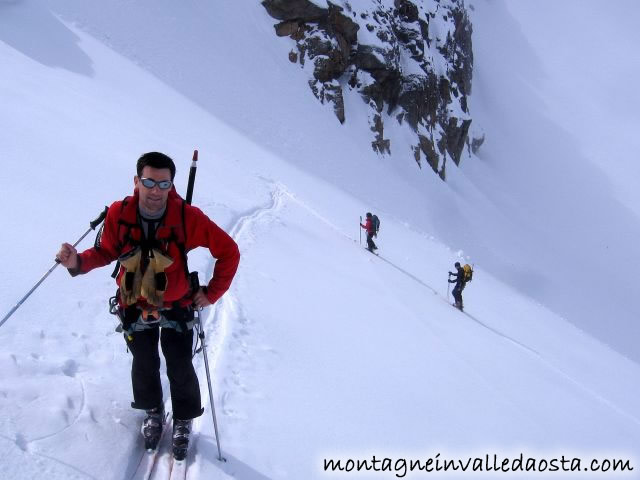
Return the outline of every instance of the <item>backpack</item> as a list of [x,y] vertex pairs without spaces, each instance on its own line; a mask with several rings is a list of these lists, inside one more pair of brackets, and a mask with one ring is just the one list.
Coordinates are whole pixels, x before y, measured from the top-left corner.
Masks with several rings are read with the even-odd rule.
[[465,264],[463,267],[464,275],[464,282],[470,282],[472,279],[473,274],[473,270],[471,266],[469,264]]
[[378,217],[376,216],[378,215],[373,215],[372,218],[372,223],[374,230],[375,233],[377,234],[379,230],[380,226],[380,222]]

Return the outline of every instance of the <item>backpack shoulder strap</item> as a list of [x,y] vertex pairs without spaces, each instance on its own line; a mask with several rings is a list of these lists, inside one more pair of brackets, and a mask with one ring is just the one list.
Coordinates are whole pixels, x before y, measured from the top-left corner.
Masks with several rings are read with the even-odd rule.
[[[122,219],[122,215],[130,200],[130,196],[126,196],[121,202],[119,216],[117,224],[117,228],[116,237],[118,240],[117,249],[120,250],[124,246],[120,239],[120,228],[124,226],[127,229],[124,236],[124,243],[126,243],[130,238],[131,223],[126,222]],[[112,273],[111,277],[115,279],[117,276],[120,269],[120,264],[119,260],[118,260]]]

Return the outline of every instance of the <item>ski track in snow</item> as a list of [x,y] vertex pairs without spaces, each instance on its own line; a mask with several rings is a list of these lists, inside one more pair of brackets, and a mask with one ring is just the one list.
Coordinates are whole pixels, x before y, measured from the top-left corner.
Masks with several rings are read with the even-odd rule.
[[[577,388],[622,416],[626,417],[635,424],[640,425],[640,420],[633,415],[621,408],[592,389],[584,385],[547,359],[536,350],[488,325],[467,312],[460,312],[487,330],[498,336],[527,353],[534,356],[543,364],[558,375],[567,380]],[[314,209],[301,201],[293,194],[282,187],[282,195],[285,195],[322,222],[341,235],[355,242],[355,240],[348,235],[344,233],[341,229],[325,218]],[[399,267],[389,260],[377,254],[378,258],[389,266],[393,268],[429,290],[442,301],[450,305],[449,301],[442,296],[436,289],[426,283],[418,277],[409,272],[404,269]],[[484,378],[480,372],[476,372],[489,387],[493,384],[488,380]],[[475,370],[475,366],[469,365]],[[463,356],[459,352],[458,356]]]
[[[195,457],[200,455],[197,444],[201,431],[201,423],[210,419],[210,413],[206,407],[209,402],[208,389],[206,382],[206,371],[201,359],[195,360],[205,411],[203,416],[196,418],[193,423],[192,438],[188,456],[184,463],[175,468],[171,452],[171,434],[163,435],[152,470],[147,476],[137,470],[145,459],[146,451],[140,446],[138,455],[135,456],[135,468],[128,468],[124,478],[129,480],[141,478],[156,480],[176,478],[198,478],[198,470],[191,467],[198,464]],[[215,371],[228,336],[229,324],[234,319],[243,318],[240,304],[233,292],[233,286],[207,314],[202,320],[202,328],[205,333],[210,371],[212,375],[212,387],[216,393]],[[253,241],[250,232],[252,226],[266,216],[280,209],[286,190],[281,184],[272,182],[271,200],[267,205],[257,207],[237,217],[228,232],[239,244],[246,248]],[[206,272],[209,277],[213,275],[214,262],[210,261]],[[165,410],[170,412],[171,402],[170,397],[165,403]],[[220,397],[223,407],[226,391]],[[169,390],[163,381],[163,391]],[[207,341],[214,338],[212,344]],[[170,421],[166,428],[171,428]],[[217,450],[215,454],[217,462]]]
[[[210,308],[202,322],[207,341],[213,339],[207,346],[214,398],[218,399],[216,413],[222,412],[228,415],[235,415],[233,411],[225,409],[225,402],[230,392],[217,385],[215,373],[231,329],[231,322],[236,320],[243,324],[247,323],[240,300],[236,297],[233,285],[214,307]],[[280,183],[264,179],[272,184],[271,198],[268,204],[256,207],[237,217],[228,232],[245,252],[255,240],[252,231],[253,226],[264,222],[267,217],[274,216],[282,207],[286,199],[294,202],[341,236],[354,242],[356,241],[338,227],[300,200]],[[211,422],[211,411],[206,408],[209,401],[205,369],[201,358],[196,364],[205,410],[204,415],[194,420],[190,449],[189,454],[184,464],[174,471],[171,453],[170,435],[166,435],[159,447],[159,456],[149,479],[173,479],[179,471],[179,477],[193,480],[199,478],[198,458],[205,453],[198,448],[203,422]],[[476,318],[467,312],[460,312],[468,318],[485,329],[526,353],[535,357],[547,367],[593,398],[640,426],[640,421],[629,413],[621,409],[598,393],[585,386],[545,358],[536,350],[506,335]],[[385,257],[377,256],[382,262],[421,285],[449,305],[448,301],[435,289],[413,274],[399,267]],[[449,341],[441,340],[465,362],[482,382],[491,388],[495,387],[494,382],[487,378]],[[235,477],[236,467],[232,456],[223,452],[223,460],[230,459],[231,463],[223,463],[220,467],[220,473]],[[215,437],[210,439],[214,449],[205,451],[214,456],[218,463]],[[214,263],[212,260],[206,269],[209,276],[213,274]],[[502,395],[502,399],[518,409],[517,404],[508,399],[508,395]],[[220,417],[217,424],[220,430]],[[433,335],[439,336],[434,330]]]
[[[489,331],[534,356],[542,363],[557,374],[563,377],[580,390],[584,392],[599,402],[640,426],[640,420],[633,415],[619,407],[595,391],[587,387],[557,366],[548,360],[537,351],[518,341],[502,333],[496,329],[479,320],[467,312],[460,312]],[[383,257],[377,256],[383,261],[406,275],[410,278],[432,291],[441,300],[450,305],[450,303],[445,299],[433,288],[412,274],[395,265]],[[483,379],[487,385],[492,385],[488,380]],[[481,376],[480,372],[476,372]]]
[[[222,412],[227,416],[238,415],[225,407],[225,401],[230,394],[229,389],[217,384],[216,369],[220,361],[231,330],[231,322],[236,321],[244,325],[248,323],[241,304],[232,286],[216,305],[208,311],[202,320],[207,342],[207,349],[218,416]],[[174,468],[171,450],[171,434],[164,435],[158,450],[158,456],[148,478],[157,480],[176,478],[196,479],[201,476],[197,458],[205,454],[213,456],[211,460],[218,463],[214,437],[209,440],[207,450],[200,450],[198,444],[201,434],[202,422],[211,422],[211,410],[206,408],[209,400],[203,359],[195,360],[205,408],[205,413],[194,421],[190,451],[185,463]],[[264,179],[272,184],[270,201],[265,205],[258,206],[236,217],[228,231],[245,252],[256,239],[252,232],[253,226],[267,223],[270,216],[275,217],[286,200],[292,201],[344,238],[357,242],[339,228],[290,192],[280,183]],[[597,392],[587,387],[545,358],[536,350],[503,333],[465,311],[461,314],[503,340],[534,357],[548,368],[594,399],[640,426],[640,421],[631,414],[623,410]],[[74,418],[61,430],[41,437],[28,440],[21,437],[14,439],[2,437],[14,443],[22,450],[59,464],[86,478],[95,479],[92,475],[62,461],[39,452],[31,446],[37,442],[52,438],[71,428],[84,413],[86,405],[85,389],[81,378],[76,378],[82,391],[81,404]],[[482,383],[493,389],[497,386],[477,368],[452,342],[445,340],[427,325],[434,335],[462,360]],[[428,290],[442,301],[450,304],[437,290],[412,273],[396,265],[385,257],[377,256],[383,264],[404,275]],[[230,460],[220,465],[220,476],[234,476],[242,470],[242,464],[235,465],[234,457],[223,452],[223,458]],[[508,392],[497,393],[507,403],[516,409],[520,406],[509,398]],[[125,474],[126,479],[141,478],[130,467]],[[141,446],[140,454],[135,456],[137,465],[143,461],[146,453]],[[214,264],[213,259],[206,268],[208,276],[212,276]],[[230,383],[232,388],[241,383],[237,378]],[[170,411],[171,403],[169,398],[164,406]],[[167,385],[163,383],[163,388],[168,391]],[[239,373],[232,372],[236,378]],[[166,428],[172,428],[170,422]],[[207,425],[207,430],[214,430]]]
[[[81,389],[81,405],[74,417],[66,426],[55,432],[28,440],[20,433],[17,434],[15,439],[13,439],[4,435],[0,435],[1,438],[14,443],[21,450],[44,456],[33,450],[32,446],[36,443],[59,435],[75,425],[85,409],[86,400],[86,396],[84,384],[81,379],[77,379]],[[74,401],[68,396],[68,401],[72,403]]]
[[[241,323],[246,323],[246,318],[242,313],[241,304],[234,293],[233,285],[212,309],[211,307],[202,321],[202,327],[205,333],[214,399],[217,391],[222,391],[216,384],[216,369],[227,341],[231,322],[236,319]],[[251,231],[253,225],[264,222],[265,218],[275,213],[282,208],[284,197],[291,196],[282,184],[264,179],[272,184],[271,199],[267,205],[256,207],[237,217],[229,230],[229,234],[238,244],[245,251],[254,241]],[[206,379],[206,370],[201,361],[197,368],[205,410],[203,415],[194,420],[192,434],[192,440],[185,466],[185,478],[194,479],[199,477],[196,457],[202,454],[198,448],[198,441],[201,434],[201,423],[208,421],[212,422],[211,411],[206,408],[209,401]],[[229,392],[224,391],[218,397],[216,414],[224,410],[224,401]],[[213,274],[214,263],[212,260],[207,269],[207,273],[210,278]],[[219,463],[217,450],[214,450],[215,461]],[[211,442],[215,445],[216,441],[214,437]],[[211,344],[208,339],[215,339]],[[220,422],[218,417],[218,426],[220,430]],[[224,451],[222,457],[226,461]],[[227,473],[229,468],[223,468]],[[193,466],[196,466],[195,472]]]
[[[30,444],[54,437],[61,434],[70,428],[74,426],[84,411],[86,402],[86,396],[84,384],[82,380],[78,378],[78,382],[80,386],[82,395],[81,396],[81,405],[72,421],[65,427],[58,431],[41,437],[35,438],[27,442],[26,446],[28,449]],[[68,397],[69,399],[72,397]]]
[[[496,329],[479,320],[467,312],[460,312],[489,331],[534,356],[543,364],[560,376],[567,380],[576,387],[599,402],[635,423],[640,426],[640,420],[633,415],[621,408],[595,391],[587,387],[547,359],[534,349],[502,333]],[[438,293],[435,289],[424,282],[417,277],[392,263],[384,257],[378,256],[380,259],[431,291],[441,300],[450,305],[450,303]],[[485,383],[489,385],[488,380],[484,379]]]
[[[89,479],[97,480],[97,478],[73,465],[51,456],[38,451],[36,445],[37,443],[60,435],[74,426],[82,415],[85,410],[86,402],[86,393],[84,384],[81,378],[76,378],[81,390],[81,402],[76,414],[70,422],[58,431],[28,440],[21,433],[17,433],[15,438],[8,437],[0,434],[0,438],[16,445],[17,448],[26,453],[37,456],[56,463],[74,471]],[[69,396],[68,400],[73,406],[73,399]],[[66,375],[74,377],[76,375]]]

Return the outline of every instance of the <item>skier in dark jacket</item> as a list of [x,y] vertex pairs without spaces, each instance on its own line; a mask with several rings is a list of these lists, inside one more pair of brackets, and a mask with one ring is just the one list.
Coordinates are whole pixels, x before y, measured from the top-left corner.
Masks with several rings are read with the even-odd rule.
[[[171,158],[159,152],[151,152],[141,156],[137,163],[137,174],[134,178],[134,195],[113,203],[110,207],[95,246],[81,253],[65,242],[56,256],[74,277],[119,260],[120,266],[116,280],[117,284],[118,315],[121,321],[127,345],[133,356],[131,375],[134,401],[131,407],[146,410],[142,431],[147,449],[156,450],[165,420],[158,348],[159,341],[165,358],[173,411],[173,449],[175,458],[180,461],[186,455],[192,419],[202,414],[199,384],[192,362],[194,308],[204,308],[216,302],[229,288],[238,266],[240,255],[236,242],[196,207],[186,204],[174,189],[175,165]],[[207,286],[192,291],[186,266],[187,252],[198,247],[207,247],[216,261],[213,276]]]
[[[465,273],[463,268],[458,261],[454,265],[456,269],[456,273],[452,272],[448,272],[450,277],[448,281],[450,283],[454,283],[456,284],[452,292],[452,294],[455,300],[455,307],[462,311],[463,309],[463,305],[462,292],[466,285],[465,277]],[[456,277],[452,280],[451,277]]]
[[374,244],[373,237],[377,234],[373,220],[372,213],[368,212],[366,214],[366,220],[364,225],[360,224],[361,227],[366,230],[367,234],[367,240],[368,250],[373,253],[378,247]]

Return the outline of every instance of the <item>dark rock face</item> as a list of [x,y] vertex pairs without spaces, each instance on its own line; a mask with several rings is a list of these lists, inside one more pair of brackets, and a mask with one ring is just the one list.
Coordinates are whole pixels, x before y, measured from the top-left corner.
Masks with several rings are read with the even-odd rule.
[[279,20],[286,20],[306,19],[306,21],[315,21],[321,19],[326,14],[326,10],[319,7],[309,0],[266,0],[262,2],[270,16]]
[[277,36],[288,36],[295,41],[296,50],[289,53],[290,61],[297,62],[311,73],[309,84],[314,95],[323,103],[329,102],[341,124],[345,121],[343,89],[357,92],[370,107],[370,128],[373,134],[372,149],[381,154],[390,153],[393,146],[384,136],[384,122],[394,118],[401,124],[405,122],[416,133],[416,142],[412,148],[414,159],[421,168],[425,161],[443,180],[447,158],[459,165],[465,145],[475,153],[485,138],[468,139],[471,122],[467,99],[471,91],[473,63],[472,42],[472,29],[463,0],[432,0],[426,6],[419,0],[394,0],[393,7],[377,0],[359,0],[352,4],[345,0],[326,1],[328,8],[321,7],[309,0],[263,0],[262,4],[270,15],[280,21],[275,27]]

